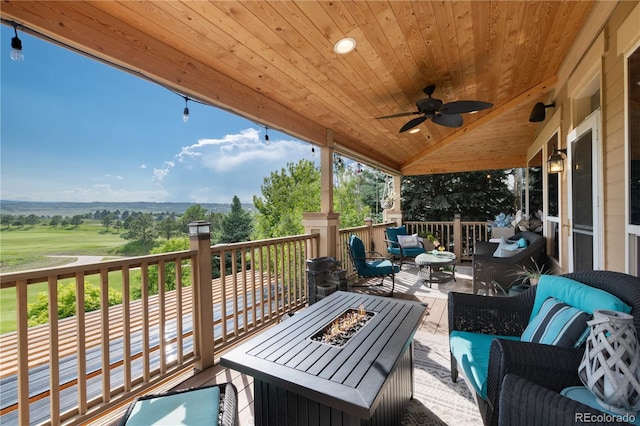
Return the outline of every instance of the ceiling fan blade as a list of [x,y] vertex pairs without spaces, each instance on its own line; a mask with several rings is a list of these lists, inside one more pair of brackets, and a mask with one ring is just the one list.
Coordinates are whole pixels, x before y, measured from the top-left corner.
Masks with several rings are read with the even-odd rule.
[[405,132],[406,131],[412,128],[417,126],[429,118],[425,114],[424,116],[412,119],[403,126],[402,127],[399,131],[399,133]]
[[442,106],[439,111],[443,114],[455,114],[466,113],[483,110],[492,107],[493,105],[492,103],[477,101],[461,100],[463,101],[456,101],[447,103]]
[[409,116],[414,115],[422,114],[422,113],[417,111],[415,112],[411,112],[399,113],[385,116],[377,117],[374,118],[378,119],[383,119],[392,118]]
[[463,119],[461,115],[457,114],[439,114],[432,117],[432,121],[437,124],[448,127],[461,127],[463,123]]

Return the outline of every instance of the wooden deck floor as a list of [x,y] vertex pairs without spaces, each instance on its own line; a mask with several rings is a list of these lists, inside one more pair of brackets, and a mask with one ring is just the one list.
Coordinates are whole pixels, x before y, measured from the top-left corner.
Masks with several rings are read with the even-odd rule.
[[[404,266],[402,271],[396,277],[396,289],[394,297],[410,300],[419,301],[427,305],[427,311],[418,330],[435,334],[448,335],[447,292],[452,291],[471,292],[470,267],[459,266],[456,273],[457,281],[439,285],[434,285],[432,289],[427,288],[416,276],[417,269],[412,267]],[[233,370],[227,369],[217,364],[212,367],[190,377],[177,385],[172,389],[184,389],[218,383],[231,382],[235,385],[238,391],[239,418],[241,426],[253,425],[254,414],[253,409],[253,378]],[[119,412],[111,412],[111,422],[119,417]],[[104,417],[102,420],[96,424],[105,424]]]

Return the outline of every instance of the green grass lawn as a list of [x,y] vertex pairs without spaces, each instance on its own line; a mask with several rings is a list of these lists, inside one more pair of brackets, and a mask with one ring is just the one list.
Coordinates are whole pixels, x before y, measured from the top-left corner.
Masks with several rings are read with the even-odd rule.
[[[112,229],[107,232],[101,225],[99,221],[85,220],[83,224],[77,227],[53,227],[42,225],[20,228],[0,229],[0,272],[5,273],[15,271],[52,267],[70,263],[75,259],[48,258],[47,255],[88,255],[103,256],[108,259],[115,255],[128,243],[120,237],[120,232]],[[14,287],[0,290],[0,334],[16,330],[16,296]],[[34,303],[39,293],[47,290],[47,283],[28,286],[28,303]],[[109,274],[109,286],[121,292],[121,273],[117,271]],[[95,285],[99,285],[99,276],[89,276],[86,281]],[[62,283],[74,282],[74,279],[61,280]]]

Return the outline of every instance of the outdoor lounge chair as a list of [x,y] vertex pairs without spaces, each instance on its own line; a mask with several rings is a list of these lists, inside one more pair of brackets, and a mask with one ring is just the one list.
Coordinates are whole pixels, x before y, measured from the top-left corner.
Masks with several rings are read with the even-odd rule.
[[420,254],[425,253],[425,249],[422,241],[416,238],[416,245],[410,247],[402,244],[399,241],[399,236],[408,236],[405,225],[397,227],[390,227],[385,229],[385,241],[387,245],[387,253],[392,255],[395,258],[399,258],[400,262],[400,269],[406,258],[414,258]]
[[506,295],[510,287],[514,285],[517,281],[515,273],[523,267],[530,267],[544,263],[545,238],[538,234],[524,230],[507,239],[515,243],[522,239],[526,240],[526,246],[507,257],[497,257],[496,250],[500,247],[500,243],[494,243],[483,241],[476,242],[475,252],[472,259],[473,274],[472,285],[473,294],[477,294],[481,285],[495,292],[499,290]]
[[[395,264],[378,252],[365,251],[364,245],[361,239],[355,235],[351,235],[347,243],[347,251],[359,278],[382,277],[379,286],[382,286],[386,277],[390,277],[392,282],[390,296],[393,296],[395,284],[395,273],[399,272],[400,266]],[[352,285],[352,287],[370,287],[370,285]]]
[[143,396],[135,399],[129,406],[128,410],[119,422],[119,426],[127,426],[142,425],[146,426],[158,424],[187,425],[199,426],[204,425],[238,426],[238,410],[237,391],[234,385],[230,383],[214,385]]

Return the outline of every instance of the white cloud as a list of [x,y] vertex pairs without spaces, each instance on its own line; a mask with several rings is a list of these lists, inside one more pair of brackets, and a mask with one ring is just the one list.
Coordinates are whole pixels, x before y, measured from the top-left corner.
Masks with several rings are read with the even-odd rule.
[[175,165],[176,164],[172,161],[165,161],[162,166],[158,169],[154,168],[153,171],[153,176],[152,180],[155,181],[161,181],[168,175],[170,171]]
[[196,162],[200,165],[215,172],[224,173],[253,164],[266,164],[285,161],[289,158],[296,158],[301,156],[308,148],[306,144],[293,140],[271,140],[269,146],[261,139],[258,130],[250,128],[242,131],[237,134],[228,135],[220,139],[200,139],[197,143],[187,147],[183,147],[181,152],[176,155],[179,162],[186,163]]
[[145,164],[141,164],[140,167],[142,169],[146,169],[147,167],[147,165]]
[[169,195],[165,190],[131,189],[114,188],[110,185],[106,184],[100,184],[87,187],[78,187],[71,189],[52,189],[40,192],[36,191],[29,191],[28,196],[21,194],[8,192],[3,192],[3,197],[14,200],[23,201],[46,201],[69,202],[91,202],[95,201],[112,202],[136,202],[140,201],[161,202],[166,201]]

